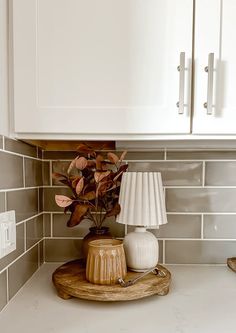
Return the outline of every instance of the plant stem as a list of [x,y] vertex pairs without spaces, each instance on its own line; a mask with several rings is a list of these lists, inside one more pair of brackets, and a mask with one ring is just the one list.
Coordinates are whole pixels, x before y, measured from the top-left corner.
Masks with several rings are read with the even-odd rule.
[[96,220],[93,215],[92,215],[90,211],[89,212],[90,221],[91,219],[92,221],[97,228],[98,226],[97,221]]

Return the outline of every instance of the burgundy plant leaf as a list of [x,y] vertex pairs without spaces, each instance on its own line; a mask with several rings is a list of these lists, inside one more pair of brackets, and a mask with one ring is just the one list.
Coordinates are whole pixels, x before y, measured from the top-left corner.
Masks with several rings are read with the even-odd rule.
[[87,167],[90,168],[95,168],[96,166],[96,162],[93,160],[87,160]]
[[128,168],[128,164],[122,164],[119,169],[118,172],[122,172],[121,171],[125,172]]
[[57,180],[60,181],[68,178],[66,177],[68,176],[58,173],[52,173],[52,178]]
[[70,177],[72,187],[75,188],[76,188],[77,183],[78,183],[81,178],[81,176],[72,176],[74,177]]
[[97,183],[98,183],[104,179],[105,177],[110,176],[108,175],[112,172],[111,171],[107,171],[103,172],[96,171],[94,174],[94,178],[96,182]]
[[62,195],[55,195],[55,200],[57,205],[60,207],[64,208],[72,204],[73,200],[70,198],[66,196]]
[[124,159],[127,153],[127,151],[124,151],[121,155],[119,160],[121,163]]
[[89,205],[85,205],[77,204],[75,207],[74,211],[73,211],[69,220],[67,223],[68,228],[69,227],[73,227],[79,224],[82,220],[84,216],[87,212],[90,206]]
[[118,180],[120,178],[124,171],[122,171],[118,172],[118,173],[113,179],[114,182]]
[[91,191],[83,195],[81,195],[80,194],[79,199],[84,200],[89,200],[87,201],[92,200],[94,200],[96,198],[96,194],[95,191]]
[[102,163],[104,160],[103,156],[99,154],[98,156],[97,154],[96,161],[96,169],[98,170],[102,170]]
[[87,164],[87,159],[84,157],[78,157],[80,158],[76,159],[75,163],[75,167],[80,170],[82,170],[86,168]]
[[120,203],[116,203],[112,209],[106,213],[106,217],[109,217],[118,215],[120,212],[121,208],[119,204]]
[[70,173],[75,166],[76,161],[79,157],[79,155],[73,160],[72,160],[68,168],[67,173],[67,174],[71,174]]
[[82,143],[77,147],[77,151],[81,153],[95,157],[96,155],[95,150],[94,152],[93,148],[88,145],[84,143]]
[[102,161],[101,164],[101,168],[103,171],[107,171],[108,169],[108,165],[107,161]]
[[82,191],[84,186],[84,178],[81,178],[77,184],[76,187],[76,192],[78,196]]
[[119,162],[119,158],[116,154],[109,152],[107,155],[108,159],[114,164],[117,164]]

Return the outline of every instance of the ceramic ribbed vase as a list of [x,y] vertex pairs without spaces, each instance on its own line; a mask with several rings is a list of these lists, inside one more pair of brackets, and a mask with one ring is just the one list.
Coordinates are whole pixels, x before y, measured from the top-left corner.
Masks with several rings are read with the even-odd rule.
[[90,283],[105,285],[109,285],[117,283],[118,278],[125,278],[127,271],[125,255],[122,241],[114,239],[103,239],[99,240],[94,240],[89,243],[89,247],[86,266],[86,278]]

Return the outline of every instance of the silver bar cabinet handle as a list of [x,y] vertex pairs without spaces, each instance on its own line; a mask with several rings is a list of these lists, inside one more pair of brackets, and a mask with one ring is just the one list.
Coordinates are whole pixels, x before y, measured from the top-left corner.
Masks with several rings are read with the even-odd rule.
[[183,114],[184,112],[184,98],[185,80],[185,52],[181,52],[180,55],[180,63],[177,69],[179,72],[179,100],[176,104],[178,108],[178,112],[179,114]]
[[208,66],[206,66],[204,70],[208,73],[207,93],[207,102],[205,102],[203,106],[207,109],[207,115],[212,115],[213,101],[213,81],[214,63],[214,53],[209,53],[208,58]]

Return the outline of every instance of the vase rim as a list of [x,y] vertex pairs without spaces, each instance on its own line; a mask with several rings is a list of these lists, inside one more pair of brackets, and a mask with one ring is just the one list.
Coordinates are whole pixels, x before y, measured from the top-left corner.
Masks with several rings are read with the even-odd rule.
[[124,243],[120,240],[114,239],[110,238],[112,239],[99,239],[91,241],[90,241],[88,245],[94,247],[104,248],[104,247],[108,248],[106,247],[121,247],[119,246],[123,244]]

